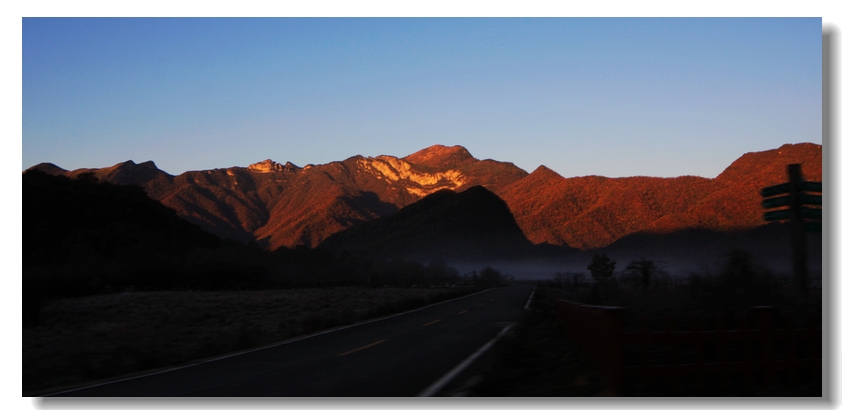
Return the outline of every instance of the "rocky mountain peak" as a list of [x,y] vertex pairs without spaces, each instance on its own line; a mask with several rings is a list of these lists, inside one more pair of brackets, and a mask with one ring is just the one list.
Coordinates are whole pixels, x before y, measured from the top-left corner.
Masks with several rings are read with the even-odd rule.
[[477,160],[463,147],[458,145],[452,146],[445,146],[437,144],[421,150],[407,156],[402,159],[413,164],[436,168],[456,166],[468,162]]
[[266,160],[256,163],[249,165],[248,169],[252,171],[265,173],[272,172],[292,172],[300,169],[301,168],[292,163],[288,161],[284,164],[278,163],[270,159],[266,159]]
[[[456,189],[465,184],[466,178],[459,170],[447,169],[442,172],[427,172],[423,170],[413,169],[413,164],[406,160],[386,155],[382,155],[374,158],[358,158],[357,163],[365,170],[390,184],[400,182],[406,184],[404,189],[409,193],[417,197],[422,197],[442,189]],[[431,168],[422,167],[427,170]]]
[[538,166],[530,175],[533,177],[539,177],[545,179],[564,179],[564,177],[559,174],[551,169],[543,165]]

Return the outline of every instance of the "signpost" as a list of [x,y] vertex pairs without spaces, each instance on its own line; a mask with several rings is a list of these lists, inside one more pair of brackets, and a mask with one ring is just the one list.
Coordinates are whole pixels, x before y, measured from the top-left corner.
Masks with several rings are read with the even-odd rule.
[[785,207],[787,209],[772,210],[764,213],[764,220],[769,221],[788,220],[792,222],[793,230],[792,242],[793,246],[793,268],[794,282],[800,289],[805,299],[807,295],[807,268],[805,232],[821,232],[821,196],[808,194],[805,192],[822,192],[821,182],[815,182],[803,181],[800,164],[788,164],[789,182],[764,188],[761,191],[761,196],[765,198],[762,202],[762,206],[766,209]]
[[761,195],[764,197],[774,196],[790,192],[790,188],[788,183],[781,184],[772,186],[761,189]]
[[787,209],[781,210],[766,212],[764,215],[764,220],[769,221],[783,220],[787,220],[791,218],[791,211]]

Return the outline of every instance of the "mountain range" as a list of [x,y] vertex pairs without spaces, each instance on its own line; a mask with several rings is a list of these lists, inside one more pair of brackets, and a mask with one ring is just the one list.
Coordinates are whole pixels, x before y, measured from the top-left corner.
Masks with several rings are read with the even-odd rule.
[[257,244],[268,249],[299,246],[316,247],[332,235],[366,222],[387,217],[435,193],[448,201],[478,185],[502,199],[525,237],[533,243],[566,246],[584,250],[602,248],[632,234],[662,234],[689,229],[701,229],[725,232],[743,230],[765,225],[759,192],[762,187],[786,182],[786,164],[800,163],[805,180],[822,181],[822,145],[803,143],[784,145],[776,149],[744,154],[715,178],[685,176],[672,178],[650,177],[611,178],[598,176],[564,177],[543,165],[530,174],[509,162],[474,158],[464,147],[435,145],[402,158],[385,155],[374,157],[355,156],[341,161],[300,167],[290,162],[280,163],[268,159],[248,166],[186,172],[179,175],[171,175],[157,168],[152,161],[137,163],[130,160],[107,168],[86,168],[69,171],[47,162],[31,167],[49,174],[75,177],[89,172],[101,180],[119,184],[135,184],[143,187],[150,197],[175,210],[179,216],[219,236]]

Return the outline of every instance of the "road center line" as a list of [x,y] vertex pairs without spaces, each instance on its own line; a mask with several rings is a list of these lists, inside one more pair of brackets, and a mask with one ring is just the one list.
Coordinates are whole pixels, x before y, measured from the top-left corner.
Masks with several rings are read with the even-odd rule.
[[483,303],[481,303],[477,306],[480,307],[478,306],[483,306]]
[[435,320],[430,322],[423,325],[421,326],[423,327],[427,327],[425,326],[431,325],[440,321],[441,321],[441,319],[437,319]]
[[465,313],[469,311],[467,310],[465,310],[458,313],[460,315]]
[[340,354],[337,356],[342,356],[357,352],[358,351],[377,345],[386,341],[385,338],[384,340],[380,340],[365,346],[360,347]]

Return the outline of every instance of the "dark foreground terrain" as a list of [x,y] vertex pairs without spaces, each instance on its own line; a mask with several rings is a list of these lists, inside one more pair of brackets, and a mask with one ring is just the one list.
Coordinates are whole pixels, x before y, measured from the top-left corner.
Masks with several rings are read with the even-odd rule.
[[[773,329],[790,317],[800,326],[818,323],[821,316],[821,289],[811,289],[810,299],[804,300],[768,289],[755,291],[710,289],[711,283],[647,290],[616,287],[599,295],[592,285],[573,286],[562,282],[544,282],[538,284],[532,303],[532,308],[515,329],[498,343],[483,360],[462,377],[460,386],[456,386],[447,394],[460,396],[497,397],[581,397],[611,395],[649,397],[821,397],[823,382],[819,372],[795,372],[784,374],[768,386],[759,381],[765,374],[749,375],[739,372],[729,372],[714,376],[678,378],[674,380],[656,379],[655,384],[643,384],[631,379],[622,392],[613,392],[608,388],[605,376],[597,362],[600,354],[588,355],[586,347],[575,336],[572,329],[559,322],[557,300],[562,299],[582,302],[602,300],[604,305],[625,307],[621,323],[628,329],[637,327],[644,317],[651,319],[652,331],[662,331],[666,318],[673,317],[679,330],[688,330],[695,323],[702,323],[703,328],[723,317],[729,330],[746,326],[744,319],[751,319],[749,306],[759,298],[772,306]],[[624,362],[639,362],[642,354],[625,350]],[[774,355],[782,354],[781,347],[776,345]],[[804,345],[793,345],[792,349],[799,350]],[[751,348],[735,344],[734,348]]]
[[470,293],[474,289],[380,288],[331,288],[251,291],[184,292],[172,291],[123,293],[57,300],[47,303],[43,309],[41,326],[23,330],[23,395],[28,396],[52,392],[65,387],[181,364],[277,342],[331,328],[413,309]]
[[308,397],[353,396],[370,397],[415,396],[423,392],[436,393],[429,388],[461,362],[519,319],[533,287],[525,284],[490,289],[411,312],[359,325],[316,334],[237,355],[226,356],[188,366],[128,379],[96,384],[92,386],[57,392],[57,395],[94,397],[111,396],[134,397],[155,396],[225,396],[238,397],[271,396]]

